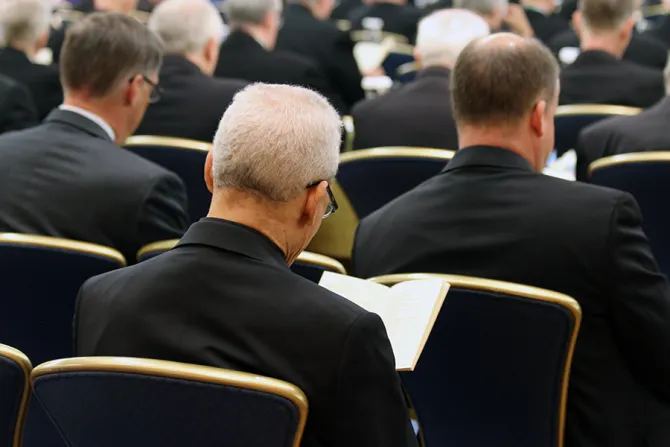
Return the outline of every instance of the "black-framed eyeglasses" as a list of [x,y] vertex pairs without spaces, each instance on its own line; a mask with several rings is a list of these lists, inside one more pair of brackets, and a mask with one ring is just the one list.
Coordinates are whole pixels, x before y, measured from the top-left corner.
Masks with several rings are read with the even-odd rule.
[[[338,210],[339,207],[332,191],[329,183],[327,183],[326,191],[327,191],[329,198],[329,202],[323,217],[324,219],[328,217]],[[319,180],[308,185],[306,189],[309,189],[319,185],[319,184],[326,180]]]
[[[143,80],[151,87],[151,90],[149,99],[149,103],[152,104],[159,102],[162,98],[163,94],[163,90],[160,86],[149,79],[146,75],[142,75]],[[130,78],[129,82],[133,81],[135,77],[134,76]]]

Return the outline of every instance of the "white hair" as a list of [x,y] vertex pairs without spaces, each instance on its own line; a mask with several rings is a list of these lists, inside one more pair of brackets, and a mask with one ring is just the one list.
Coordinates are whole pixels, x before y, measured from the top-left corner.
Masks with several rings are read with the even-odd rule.
[[162,41],[167,53],[187,54],[201,51],[210,39],[214,39],[220,44],[225,36],[226,28],[218,11],[209,0],[165,0],[158,5],[151,15],[148,24],[149,29],[156,33]]
[[509,0],[453,0],[453,7],[459,9],[465,9],[484,15],[489,15],[500,9],[506,9],[509,3]]
[[453,67],[460,53],[474,39],[486,36],[490,33],[489,27],[485,20],[475,13],[467,10],[456,9],[438,11],[422,19],[419,24],[416,42],[416,47],[419,53],[424,68],[439,65]]
[[32,46],[36,44],[39,38],[49,32],[52,12],[51,2],[44,0],[7,0],[0,3],[0,41],[7,45],[23,45]]
[[261,24],[269,12],[274,11],[281,12],[283,7],[282,0],[227,0],[224,5],[229,21],[234,24]]
[[339,115],[323,96],[306,88],[284,85],[273,85],[257,83],[249,86],[236,94],[232,103],[223,116],[214,140],[213,157],[213,175],[215,188],[233,188],[255,193],[275,202],[286,202],[296,197],[312,183],[334,177],[338,168],[342,125]]

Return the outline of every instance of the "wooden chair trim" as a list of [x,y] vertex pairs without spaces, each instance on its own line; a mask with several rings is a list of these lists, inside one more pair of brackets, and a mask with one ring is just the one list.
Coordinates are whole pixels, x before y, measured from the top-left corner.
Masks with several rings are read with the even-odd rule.
[[293,447],[299,447],[307,418],[308,410],[308,402],[304,392],[294,385],[287,382],[258,375],[206,366],[192,365],[182,363],[149,359],[113,357],[83,357],[51,361],[43,364],[34,369],[31,375],[31,381],[34,387],[36,379],[50,374],[76,372],[110,372],[156,376],[230,386],[250,390],[274,394],[285,398],[295,404],[300,414]]
[[106,258],[115,262],[121,266],[126,266],[126,261],[123,255],[118,251],[110,247],[91,243],[67,239],[36,235],[12,233],[0,233],[0,244],[9,244],[17,246],[25,246],[58,249]]
[[349,115],[344,115],[342,119],[345,135],[344,134],[345,141],[344,148],[344,152],[348,152],[352,151],[355,139],[355,128],[354,121],[353,117]]
[[419,71],[419,66],[417,62],[410,62],[400,65],[396,71],[396,76],[404,76]]
[[173,249],[178,243],[180,239],[169,239],[171,240],[166,240],[154,242],[146,245],[139,250],[136,256],[138,260],[142,257],[148,254],[157,252],[160,253]]
[[572,105],[563,105],[558,107],[555,115],[556,117],[567,116],[592,114],[603,115],[612,115],[631,116],[636,115],[644,109],[633,107],[615,105],[593,104],[574,104]]
[[366,37],[372,35],[377,36],[382,40],[389,38],[393,39],[395,42],[407,44],[408,42],[408,38],[400,34],[392,33],[383,31],[361,30],[355,30],[350,32],[351,39],[355,42],[368,42],[371,40]]
[[595,161],[589,165],[588,172],[589,176],[595,171],[604,168],[606,168],[618,165],[627,164],[651,162],[670,162],[670,151],[659,151],[655,152],[646,152],[622,154],[603,158]]
[[187,139],[160,136],[142,135],[130,136],[124,143],[123,146],[127,147],[144,146],[155,146],[179,148],[208,152],[212,149],[212,144],[207,142]]
[[0,357],[4,357],[12,361],[18,365],[24,374],[24,385],[21,397],[13,441],[13,447],[22,447],[22,442],[23,426],[25,421],[26,413],[30,391],[30,377],[32,369],[32,364],[26,355],[20,351],[7,345],[0,344]]
[[561,389],[558,440],[558,447],[562,447],[564,443],[565,420],[569,383],[570,370],[576,342],[582,318],[581,308],[576,300],[564,294],[544,289],[512,283],[457,275],[418,273],[416,274],[398,274],[381,276],[369,279],[370,281],[389,286],[405,281],[438,278],[446,281],[453,287],[495,293],[501,293],[559,305],[571,313],[575,322],[570,338],[563,375]]
[[408,147],[382,147],[357,150],[347,153],[341,154],[340,159],[340,164],[367,159],[388,158],[396,157],[399,158],[419,158],[438,159],[448,161],[454,156],[455,151],[430,148]]
[[323,255],[310,252],[304,251],[297,257],[296,261],[304,264],[315,265],[340,274],[345,275],[347,274],[346,270],[342,264],[338,261],[330,257]]
[[659,4],[655,5],[651,5],[643,7],[642,10],[644,18],[663,16],[668,14],[668,12],[665,8],[663,4]]
[[408,43],[396,42],[390,50],[388,54],[396,54],[408,56],[414,56],[414,47]]

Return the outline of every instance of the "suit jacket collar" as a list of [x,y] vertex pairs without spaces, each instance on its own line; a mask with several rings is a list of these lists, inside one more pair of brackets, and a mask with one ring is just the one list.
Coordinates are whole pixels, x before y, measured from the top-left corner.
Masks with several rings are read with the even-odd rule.
[[588,66],[596,65],[601,66],[599,65],[607,64],[611,65],[620,63],[620,59],[617,58],[613,55],[607,52],[599,50],[588,50],[580,53],[580,54],[571,66],[576,67],[583,65],[590,65]]
[[284,254],[277,245],[264,235],[256,230],[241,224],[223,219],[211,218],[204,218],[193,224],[179,242],[177,246],[198,245],[209,246],[227,251],[234,252],[261,262],[273,264],[288,269]]
[[231,32],[221,46],[222,50],[228,48],[234,51],[247,53],[255,51],[257,53],[261,51],[268,54],[268,52],[254,37],[239,29],[236,29]]
[[308,8],[301,4],[294,3],[286,6],[286,13],[291,13],[298,14],[304,17],[310,17],[316,20],[317,20],[312,13]]
[[0,50],[0,58],[8,60],[5,63],[13,65],[21,64],[22,65],[31,65],[33,64],[26,54],[21,51],[15,49],[11,47],[5,47]]
[[170,74],[193,75],[204,75],[199,67],[181,55],[173,54],[166,54],[163,59],[163,65],[161,71],[162,76],[164,72]]
[[535,172],[529,162],[519,155],[507,149],[501,147],[487,146],[473,146],[464,148],[458,150],[452,159],[442,171],[447,172],[468,167],[481,166],[496,167]]
[[451,72],[448,68],[444,67],[435,66],[433,67],[429,67],[422,70],[417,74],[417,79],[421,79],[431,77],[437,77],[444,78],[448,82],[450,78],[450,74]]
[[56,122],[72,126],[93,136],[111,142],[113,142],[107,132],[94,122],[83,116],[77,113],[70,111],[58,109],[55,109],[46,117],[45,122]]

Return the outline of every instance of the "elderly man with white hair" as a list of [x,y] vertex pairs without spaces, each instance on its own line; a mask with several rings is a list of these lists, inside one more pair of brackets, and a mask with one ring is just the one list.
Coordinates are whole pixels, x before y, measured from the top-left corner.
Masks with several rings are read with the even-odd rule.
[[156,7],[149,19],[148,26],[162,40],[165,50],[164,62],[160,72],[160,85],[163,93],[160,101],[150,105],[136,134],[169,136],[210,142],[217,129],[220,119],[236,93],[247,85],[247,81],[212,78],[219,56],[219,48],[227,30],[218,12],[209,0],[165,0]]
[[208,217],[194,224],[172,251],[146,262],[89,280],[80,290],[75,326],[77,355],[144,357],[186,362],[255,373],[292,382],[306,393],[310,409],[302,447],[417,447],[386,331],[380,318],[312,282],[292,273],[289,268],[319,229],[322,219],[338,209],[329,187],[338,167],[341,126],[339,115],[321,95],[307,89],[291,86],[255,84],[239,92],[223,117],[206,165],[205,182],[214,195]]
[[31,92],[40,121],[50,112],[63,102],[63,94],[57,67],[40,65],[33,62],[38,52],[46,46],[50,34],[51,4],[48,0],[6,0],[0,4],[0,42],[4,42],[4,48],[0,49],[0,73],[26,86]]
[[415,57],[421,69],[415,80],[382,96],[365,101],[357,105],[352,112],[356,129],[354,145],[355,149],[389,146],[406,146],[454,149],[458,147],[457,134],[451,108],[450,73],[460,52],[471,40],[489,34],[489,27],[483,19],[473,12],[455,9],[435,12],[422,20],[419,25],[415,53]]

